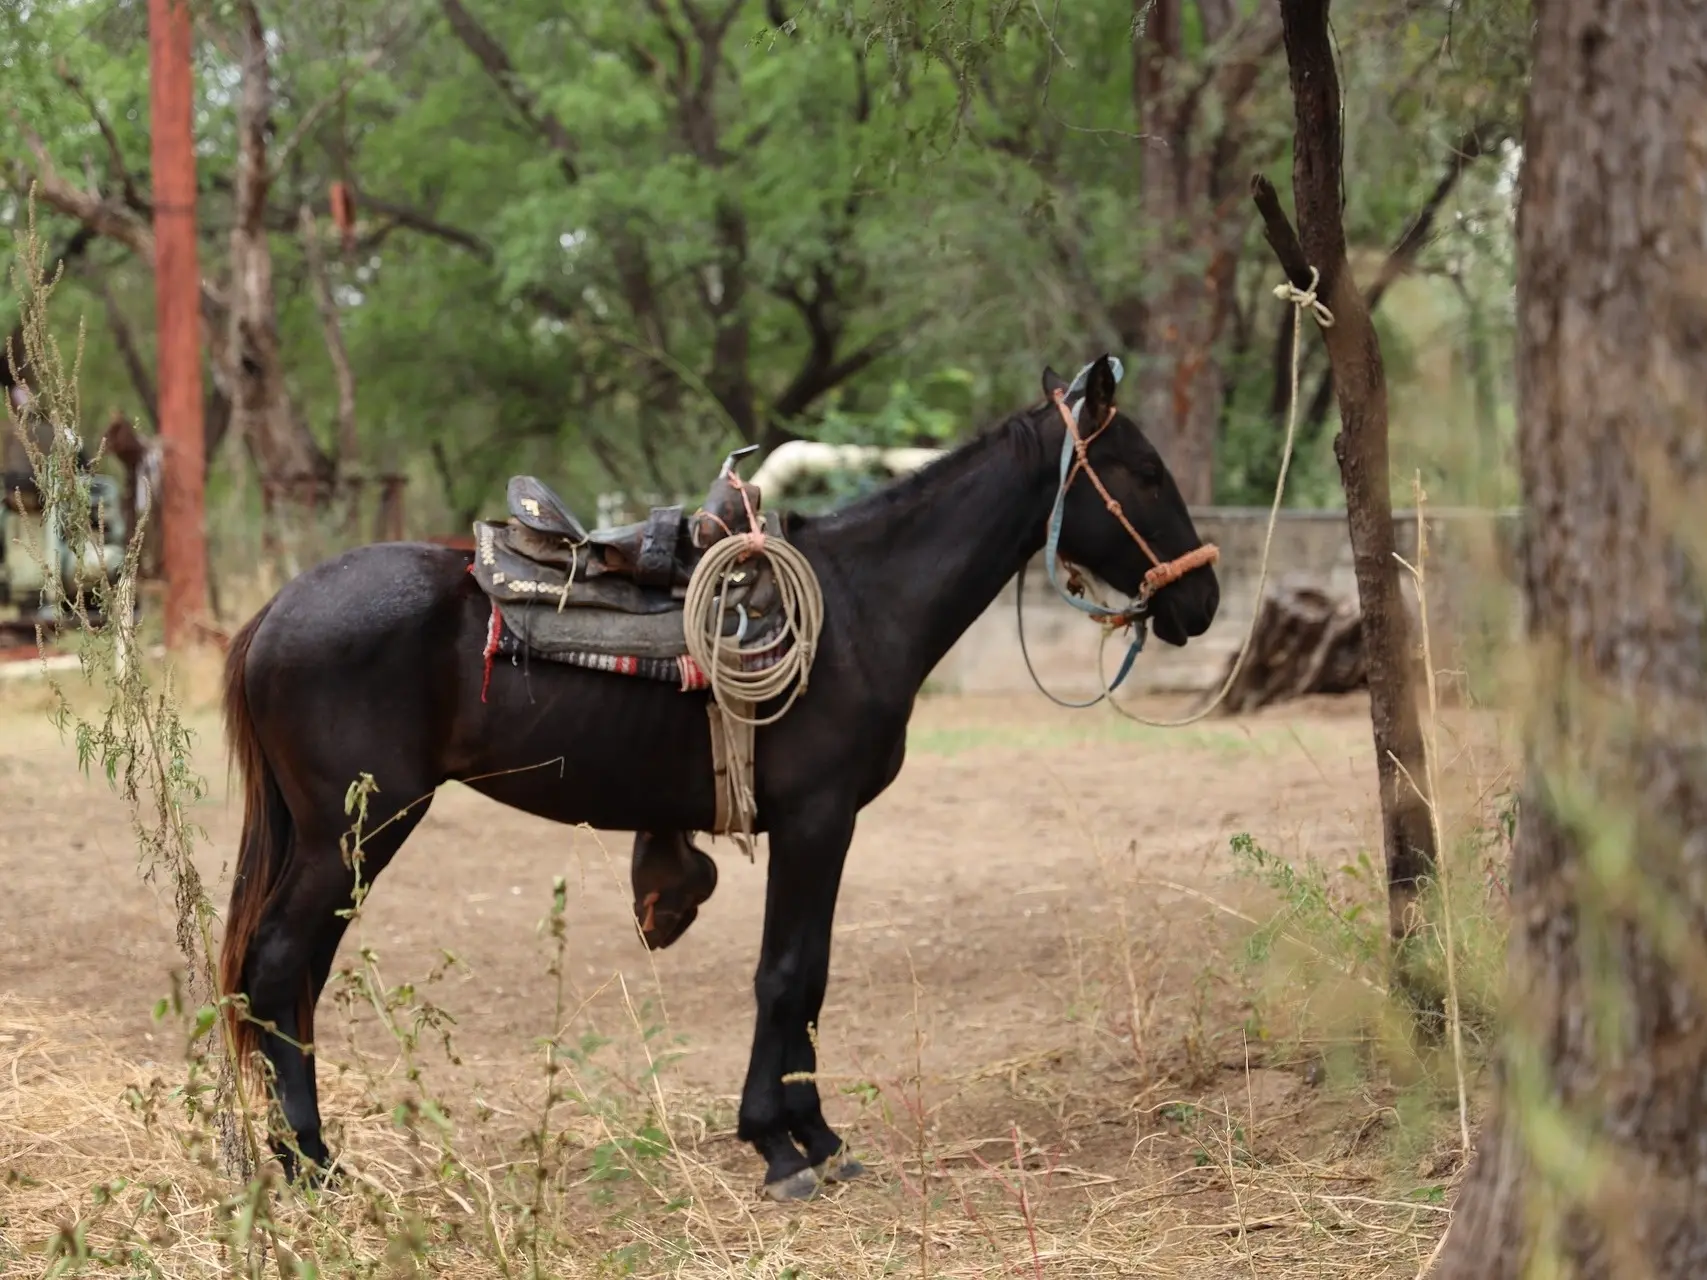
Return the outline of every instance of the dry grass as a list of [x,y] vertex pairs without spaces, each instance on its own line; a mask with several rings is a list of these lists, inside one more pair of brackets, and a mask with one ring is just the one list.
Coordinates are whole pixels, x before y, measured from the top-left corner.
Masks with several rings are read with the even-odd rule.
[[[1316,919],[1258,883],[1224,882],[1194,896],[1169,892],[1099,843],[1089,820],[1070,814],[1061,836],[1097,851],[1096,895],[1122,905],[1111,924],[1070,936],[1074,975],[1056,993],[1062,1014],[1000,1061],[962,1063],[950,1074],[852,1069],[820,1082],[871,1177],[803,1206],[776,1207],[755,1196],[758,1161],[734,1136],[734,1099],[684,1087],[669,1063],[670,1029],[616,974],[594,988],[622,1025],[567,1008],[557,1028],[560,1097],[546,1114],[545,1037],[519,1033],[483,1075],[450,1060],[435,1038],[439,987],[428,974],[404,985],[362,964],[358,924],[341,955],[356,976],[320,1004],[322,1106],[353,1176],[345,1188],[309,1200],[268,1183],[244,1188],[217,1169],[208,1119],[185,1105],[186,1064],[170,1016],[156,1034],[161,1060],[140,1062],[105,1045],[99,1024],[68,1009],[0,996],[0,1275],[344,1275],[790,1277],[1418,1276],[1443,1232],[1461,1164],[1448,1063],[1395,1060],[1381,1038],[1376,992],[1282,948],[1249,968],[1250,939],[1278,918],[1319,952],[1328,945]],[[1469,734],[1445,752],[1456,831],[1476,829],[1503,775],[1484,742]],[[204,706],[214,671],[184,671],[185,705]],[[375,1013],[374,993],[394,1028],[406,1031],[423,1083],[411,1084],[399,1039]],[[1337,908],[1381,886],[1352,881],[1335,887]],[[1290,844],[1279,851],[1302,868],[1310,851]],[[1339,1053],[1333,1070],[1318,1070],[1324,1049]]]
[[[1271,1047],[1245,1043],[1238,1023],[1243,996],[1232,989],[1191,1016],[1146,1022],[1146,1062],[1135,1061],[1118,1017],[1131,938],[1082,939],[1083,967],[1109,998],[1077,1040],[944,1077],[822,1082],[864,1100],[847,1132],[874,1175],[803,1206],[775,1207],[754,1196],[755,1160],[733,1137],[732,1099],[696,1096],[674,1084],[659,1029],[625,990],[628,1032],[585,1053],[573,1016],[560,1033],[563,1099],[550,1108],[543,1167],[528,1134],[539,1129],[547,1084],[541,1055],[518,1043],[512,1078],[474,1086],[449,1063],[423,1074],[442,1086],[436,1099],[403,1078],[397,1046],[353,1001],[322,1003],[325,1110],[347,1118],[336,1140],[354,1174],[345,1189],[308,1200],[263,1181],[244,1189],[217,1172],[208,1122],[183,1100],[184,1062],[125,1059],[104,1046],[98,1025],[64,1010],[0,996],[0,1274],[307,1275],[967,1276],[1415,1276],[1443,1230],[1450,1156],[1395,1170],[1384,1136],[1397,1114],[1392,1086],[1305,1087]],[[412,989],[402,989],[397,1022],[431,1007]],[[1233,939],[1205,922],[1201,942],[1225,950]],[[431,1121],[434,1106],[450,1113],[447,1129]],[[157,1040],[173,1042],[170,1016]]]

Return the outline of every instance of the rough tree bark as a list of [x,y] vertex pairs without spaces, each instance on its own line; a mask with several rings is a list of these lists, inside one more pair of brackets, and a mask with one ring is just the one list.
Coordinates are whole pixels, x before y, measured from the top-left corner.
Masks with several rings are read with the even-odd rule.
[[[1271,183],[1258,174],[1251,183],[1269,242],[1294,286],[1308,288],[1312,266],[1320,273],[1318,295],[1336,318],[1323,334],[1333,372],[1343,428],[1334,443],[1344,491],[1363,624],[1389,893],[1390,932],[1397,944],[1409,936],[1418,885],[1435,864],[1434,840],[1427,806],[1405,774],[1420,786],[1425,778],[1423,740],[1408,651],[1409,639],[1397,574],[1390,492],[1387,393],[1380,347],[1365,300],[1348,265],[1342,218],[1340,95],[1328,26],[1328,0],[1279,0],[1295,110],[1294,185],[1302,244],[1289,223]],[[1408,966],[1398,965],[1401,989]]]
[[1523,812],[1512,863],[1511,1009],[1494,1117],[1486,1127],[1435,1277],[1517,1278],[1539,1261],[1554,1275],[1669,1277],[1707,1275],[1707,946],[1707,595],[1701,574],[1703,481],[1707,455],[1707,8],[1701,0],[1551,0],[1538,7],[1518,227],[1520,469],[1528,513],[1520,577],[1534,653]]

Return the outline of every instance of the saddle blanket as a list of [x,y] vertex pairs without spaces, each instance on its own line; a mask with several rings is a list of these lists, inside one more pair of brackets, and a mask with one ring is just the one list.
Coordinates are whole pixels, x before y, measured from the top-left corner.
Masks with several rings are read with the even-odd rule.
[[[513,665],[525,659],[538,659],[560,664],[663,682],[675,682],[682,693],[705,690],[710,687],[709,679],[692,655],[684,653],[671,657],[630,654],[625,655],[575,648],[556,648],[545,650],[529,645],[509,627],[503,611],[494,600],[487,642],[483,655],[486,665],[483,702],[493,662],[498,658],[508,658]],[[744,652],[741,661],[742,670],[752,672],[764,670],[778,663],[789,649],[786,635],[779,635],[776,642],[762,650]]]

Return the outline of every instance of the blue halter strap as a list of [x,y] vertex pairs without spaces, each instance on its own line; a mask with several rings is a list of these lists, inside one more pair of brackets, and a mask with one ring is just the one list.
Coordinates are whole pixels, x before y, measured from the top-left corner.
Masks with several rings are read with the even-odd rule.
[[[1048,578],[1060,598],[1075,608],[1102,622],[1121,620],[1131,629],[1133,638],[1116,676],[1107,689],[1114,690],[1126,679],[1144,645],[1147,631],[1144,621],[1142,601],[1135,601],[1125,609],[1112,609],[1070,593],[1058,578],[1059,546],[1070,470],[1075,454],[1075,431],[1066,431],[1063,436],[1059,465],[1057,490],[1048,523],[1045,551],[1045,565]],[[1092,362],[1079,371],[1067,390],[1063,402],[1075,426],[1079,424]],[[1108,357],[1117,386],[1123,376],[1123,363],[1116,357]],[[1101,700],[1100,696],[1090,703],[1069,705],[1090,706]],[[1023,569],[1019,589],[1023,593]]]

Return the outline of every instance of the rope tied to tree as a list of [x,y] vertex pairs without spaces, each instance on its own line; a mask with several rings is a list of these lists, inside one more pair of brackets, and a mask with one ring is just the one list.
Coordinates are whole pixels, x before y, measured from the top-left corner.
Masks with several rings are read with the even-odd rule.
[[1103,655],[1110,632],[1106,630],[1098,649],[1097,670],[1104,697],[1121,716],[1150,727],[1183,727],[1203,720],[1222,703],[1239,675],[1250,652],[1261,609],[1275,529],[1294,446],[1300,383],[1302,319],[1308,310],[1323,330],[1335,323],[1331,310],[1316,297],[1320,281],[1319,269],[1311,265],[1309,287],[1301,289],[1288,280],[1272,289],[1275,297],[1295,307],[1290,368],[1290,393],[1282,456],[1261,555],[1258,580],[1253,597],[1251,616],[1243,644],[1221,687],[1208,703],[1188,716],[1175,720],[1153,720],[1123,707],[1114,700],[1104,669]]
[[[1310,265],[1311,283],[1307,289],[1299,289],[1289,279],[1273,289],[1274,297],[1291,303],[1301,311],[1307,308],[1311,310],[1321,328],[1331,328],[1335,322],[1332,311],[1316,297],[1320,279],[1319,269]],[[1295,408],[1299,362],[1298,332],[1295,324],[1294,335],[1292,372],[1293,384],[1293,403]]]

